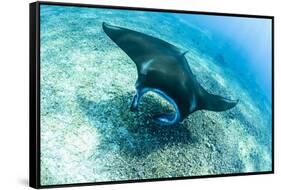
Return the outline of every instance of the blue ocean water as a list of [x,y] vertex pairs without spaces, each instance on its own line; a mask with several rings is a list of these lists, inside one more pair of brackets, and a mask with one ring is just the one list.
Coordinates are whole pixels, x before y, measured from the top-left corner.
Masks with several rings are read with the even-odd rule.
[[[136,11],[64,6],[40,5],[40,35],[41,109],[41,181],[43,185],[90,182],[189,176],[268,171],[272,170],[272,136],[271,61],[271,20],[258,18],[233,17]],[[150,121],[154,113],[172,111],[171,105],[160,97],[152,93],[144,97],[137,113],[130,112],[129,107],[135,91],[134,87],[137,76],[135,63],[118,47],[114,44],[102,30],[102,22],[104,22],[142,32],[164,40],[188,52],[186,58],[196,79],[207,91],[233,99],[240,99],[235,108],[224,112],[198,111],[190,115],[178,127],[160,127]]]
[[[272,30],[272,23],[271,19],[222,16],[186,15],[179,16],[204,30],[208,31],[210,35],[207,42],[205,38],[201,43],[207,46],[201,50],[212,56],[222,55],[225,63],[229,65],[222,65],[233,69],[233,71],[237,73],[237,76],[241,77],[255,88],[258,84],[260,88],[260,93],[263,93],[269,101],[271,100],[272,84]],[[252,89],[250,85],[248,89]]]

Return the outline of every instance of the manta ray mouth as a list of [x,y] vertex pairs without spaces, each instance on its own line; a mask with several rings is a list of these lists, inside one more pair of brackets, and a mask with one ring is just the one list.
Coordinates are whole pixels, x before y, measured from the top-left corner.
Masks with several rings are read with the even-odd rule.
[[159,125],[170,126],[177,124],[180,120],[180,113],[179,108],[175,101],[164,92],[162,90],[153,88],[143,88],[141,92],[140,93],[140,98],[145,94],[149,92],[152,92],[158,95],[164,99],[170,104],[172,105],[175,110],[175,112],[173,113],[167,113],[157,114],[154,116],[153,117],[153,121]]

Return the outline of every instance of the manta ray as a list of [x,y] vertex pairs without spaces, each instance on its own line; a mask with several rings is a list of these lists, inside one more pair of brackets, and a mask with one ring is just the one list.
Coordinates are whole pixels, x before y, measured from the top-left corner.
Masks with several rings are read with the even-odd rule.
[[132,111],[136,111],[142,96],[148,92],[153,92],[159,95],[169,102],[174,108],[176,112],[170,113],[163,113],[154,115],[152,120],[161,125],[175,125],[184,120],[190,114],[198,110],[224,111],[233,108],[238,102],[238,100],[231,100],[218,95],[216,95],[209,93],[199,84],[191,70],[185,55],[187,52],[163,40],[146,34],[118,26],[114,26],[104,22],[102,24],[103,30],[111,40],[127,54],[132,60],[136,64],[138,77],[135,85],[136,91],[130,109]]

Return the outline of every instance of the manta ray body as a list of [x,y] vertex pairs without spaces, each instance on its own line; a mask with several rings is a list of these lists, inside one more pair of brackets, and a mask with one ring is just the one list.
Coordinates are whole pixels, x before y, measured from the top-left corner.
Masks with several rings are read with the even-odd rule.
[[144,94],[150,91],[154,92],[166,99],[175,108],[175,113],[165,113],[154,115],[154,121],[162,125],[175,125],[182,121],[190,114],[198,110],[224,111],[233,108],[238,102],[238,100],[232,100],[216,95],[207,92],[198,82],[193,74],[185,57],[186,51],[183,51],[177,47],[165,41],[140,32],[104,23],[102,25],[104,31],[114,43],[123,50],[133,61],[136,64],[138,76],[135,87],[136,87],[136,93],[133,99],[130,110],[132,111],[136,111],[141,98]]

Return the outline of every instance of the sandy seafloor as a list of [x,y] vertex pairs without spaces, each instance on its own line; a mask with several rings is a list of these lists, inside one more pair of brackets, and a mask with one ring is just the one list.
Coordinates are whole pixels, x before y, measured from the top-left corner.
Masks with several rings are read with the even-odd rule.
[[[41,165],[41,185],[47,185],[92,182],[157,178],[166,178],[182,176],[193,176],[247,172],[271,171],[271,106],[267,101],[257,102],[258,93],[254,96],[246,89],[232,72],[216,63],[212,58],[204,54],[197,49],[189,38],[190,33],[196,33],[204,39],[206,34],[198,28],[185,20],[175,19],[173,15],[136,12],[118,12],[110,10],[95,10],[87,8],[57,7],[50,7],[42,6],[41,11]],[[198,111],[192,114],[176,127],[162,127],[152,122],[152,115],[156,113],[171,111],[171,107],[167,102],[157,95],[149,93],[143,97],[138,112],[130,112],[129,108],[135,91],[134,86],[137,76],[136,66],[123,51],[114,44],[102,30],[101,25],[103,21],[149,34],[167,41],[181,48],[190,50],[186,57],[196,78],[206,90],[233,99],[239,98],[239,102],[235,108],[224,112]]]

